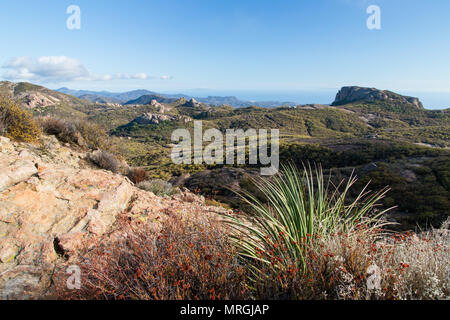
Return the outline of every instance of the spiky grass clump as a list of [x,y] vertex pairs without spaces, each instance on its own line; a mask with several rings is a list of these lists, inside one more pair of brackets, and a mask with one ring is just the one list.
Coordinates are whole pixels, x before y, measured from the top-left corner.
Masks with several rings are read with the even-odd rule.
[[294,266],[304,271],[307,248],[313,244],[313,240],[330,234],[350,232],[362,224],[369,226],[368,231],[380,227],[379,217],[387,211],[376,212],[375,207],[379,200],[383,198],[386,193],[387,189],[374,193],[367,191],[367,186],[352,200],[348,199],[349,191],[358,179],[352,175],[347,181],[343,181],[338,185],[333,185],[330,178],[325,182],[323,171],[319,166],[314,169],[306,165],[301,173],[293,164],[283,166],[281,172],[269,179],[253,179],[258,190],[265,198],[264,203],[252,194],[246,192],[239,194],[251,209],[251,215],[230,217],[229,222],[235,231],[233,236],[239,246],[242,257],[250,261],[250,266],[257,280],[265,276],[260,270],[269,268],[275,272],[281,273]]

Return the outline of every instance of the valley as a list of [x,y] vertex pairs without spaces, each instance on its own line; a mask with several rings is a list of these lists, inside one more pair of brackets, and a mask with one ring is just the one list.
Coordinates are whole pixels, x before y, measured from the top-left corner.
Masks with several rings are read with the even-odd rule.
[[152,179],[162,179],[198,192],[226,206],[243,208],[231,190],[250,188],[248,178],[258,172],[258,166],[252,165],[174,164],[169,156],[174,143],[170,136],[175,129],[184,128],[193,133],[194,122],[202,120],[204,130],[215,127],[225,134],[226,129],[280,129],[280,163],[292,162],[299,166],[303,163],[319,164],[335,179],[349,176],[354,169],[359,179],[358,188],[371,181],[371,188],[377,189],[388,186],[392,189],[382,204],[386,207],[397,205],[388,218],[399,223],[398,229],[406,230],[438,225],[447,218],[450,210],[450,110],[425,110],[417,98],[405,97],[392,92],[366,88],[344,87],[331,105],[304,105],[267,108],[252,106],[237,108],[227,105],[216,106],[203,103],[191,97],[162,97],[150,91],[137,90],[127,95],[95,93],[95,100],[91,99],[93,92],[76,92],[66,89],[60,91],[80,95],[80,98],[27,83],[1,82],[0,89],[2,93],[18,100],[37,117],[49,116],[72,120],[79,119],[94,123],[104,128],[111,140],[115,151],[124,157],[129,164],[146,170]]

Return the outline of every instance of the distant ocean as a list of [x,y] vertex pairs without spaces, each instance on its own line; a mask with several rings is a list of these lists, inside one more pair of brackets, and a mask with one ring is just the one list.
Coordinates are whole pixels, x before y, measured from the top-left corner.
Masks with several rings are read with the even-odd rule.
[[314,91],[267,91],[257,90],[251,91],[245,90],[223,90],[219,91],[209,90],[185,90],[182,92],[196,97],[219,96],[234,96],[241,100],[250,101],[268,101],[291,102],[299,104],[331,104],[334,100],[338,89],[334,90]]
[[[251,91],[245,90],[221,90],[217,91],[213,90],[184,90],[183,93],[198,97],[217,96],[234,96],[241,100],[252,101],[268,101],[291,102],[299,104],[331,104],[334,100],[339,89],[331,89],[311,91],[263,91],[257,90]],[[443,109],[450,108],[450,92],[446,93],[398,91],[399,94],[417,97],[421,100],[425,108],[430,109]]]

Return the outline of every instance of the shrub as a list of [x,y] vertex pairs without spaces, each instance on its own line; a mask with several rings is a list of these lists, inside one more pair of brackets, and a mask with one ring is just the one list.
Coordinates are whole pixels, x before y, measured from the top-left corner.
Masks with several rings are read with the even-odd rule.
[[227,210],[231,210],[232,209],[231,206],[225,203],[218,201],[214,199],[206,199],[205,201],[205,205],[210,206],[222,207],[223,208]]
[[83,120],[79,120],[74,123],[84,140],[86,144],[89,149],[98,149],[107,150],[113,152],[112,144],[107,133],[103,127],[90,121]]
[[155,180],[144,181],[139,183],[137,186],[142,189],[148,191],[152,192],[156,195],[161,196],[169,196],[175,193],[175,190],[171,184],[163,180],[159,179],[155,179]]
[[93,152],[89,155],[90,160],[100,168],[111,171],[115,173],[119,172],[121,165],[120,163],[114,155],[106,151],[102,150],[98,150]]
[[11,139],[26,142],[34,142],[39,138],[41,133],[39,127],[33,119],[31,114],[26,110],[22,109],[17,103],[10,99],[5,97],[0,97],[0,132],[1,132]]
[[390,237],[376,240],[379,234],[375,229],[365,233],[362,227],[349,233],[342,233],[332,234],[312,240],[313,245],[309,246],[307,251],[304,271],[300,271],[292,259],[284,273],[275,273],[262,264],[262,268],[266,273],[266,279],[255,284],[255,295],[260,299],[308,299],[321,300],[326,299],[353,300],[358,299],[407,300],[448,300],[450,296],[450,282],[448,266],[450,262],[449,244],[450,244],[449,230],[445,227],[425,234],[418,235],[410,233],[402,234],[395,234]]
[[65,143],[74,143],[85,148],[94,150],[99,149],[106,150],[113,152],[112,144],[107,133],[103,127],[89,121],[79,119],[75,120],[71,120],[63,119],[52,116],[48,116],[39,118],[39,123],[45,133],[50,135],[54,135],[61,141]]
[[38,118],[38,122],[42,129],[45,134],[57,136],[55,137],[62,142],[67,143],[74,143],[84,147],[84,141],[76,126],[72,123],[66,120],[60,119],[55,117],[47,116],[45,117]]
[[6,117],[6,113],[4,109],[0,110],[0,135],[4,135],[6,134],[7,126]]
[[126,239],[119,239],[107,244],[99,244],[95,249],[84,256],[84,260],[79,263],[82,273],[81,290],[68,291],[66,287],[67,275],[63,272],[55,279],[60,299],[131,299],[154,300],[243,299],[246,295],[246,288],[245,284],[246,274],[245,268],[237,262],[234,248],[220,225],[215,219],[208,217],[197,219],[186,219],[181,215],[174,214],[168,217],[159,233],[150,226],[135,227],[125,224],[121,228],[126,235]]
[[130,168],[128,171],[127,176],[134,184],[138,184],[144,181],[149,179],[149,176],[146,170],[142,168]]
[[367,185],[353,201],[348,201],[347,195],[352,186],[356,182],[356,178],[350,177],[348,181],[337,186],[333,186],[329,180],[325,183],[321,167],[314,170],[307,166],[301,174],[294,165],[288,165],[277,175],[269,179],[254,179],[255,185],[267,200],[267,204],[263,203],[254,196],[247,192],[240,194],[241,198],[251,207],[250,217],[241,215],[230,218],[228,222],[236,229],[238,244],[242,256],[250,260],[250,266],[257,277],[255,281],[260,277],[265,277],[265,271],[261,272],[261,263],[274,272],[281,274],[291,267],[294,260],[297,269],[305,269],[306,253],[314,237],[320,237],[339,232],[350,232],[363,221],[366,225],[373,224],[377,225],[378,217],[382,215],[385,211],[372,216],[375,204],[386,194],[386,190],[371,194],[366,191]]

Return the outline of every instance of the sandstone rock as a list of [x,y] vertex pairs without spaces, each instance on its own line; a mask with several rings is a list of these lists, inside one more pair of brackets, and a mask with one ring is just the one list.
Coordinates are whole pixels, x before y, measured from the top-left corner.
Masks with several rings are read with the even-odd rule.
[[130,121],[129,125],[132,125],[136,123],[139,124],[158,124],[164,121],[177,121],[181,120],[185,123],[192,121],[192,118],[185,116],[175,116],[163,114],[150,113],[146,113],[136,118],[131,122]]
[[125,177],[108,171],[92,169],[79,160],[87,156],[61,146],[50,137],[44,136],[44,143],[50,146],[44,150],[40,147],[22,143],[12,144],[6,139],[0,139],[1,145],[9,145],[0,158],[0,229],[0,299],[36,299],[52,292],[52,275],[55,269],[70,263],[76,262],[83,248],[91,248],[98,243],[124,237],[119,221],[123,219],[132,223],[147,222],[151,224],[150,230],[158,234],[168,216],[174,214],[179,214],[185,219],[201,219],[205,216],[217,212],[214,208],[205,206],[203,197],[191,194],[188,190],[184,190],[177,198],[163,198],[137,188]]
[[12,152],[14,149],[13,145],[11,144],[10,139],[2,136],[0,136],[0,153],[5,153]]
[[201,105],[198,101],[195,101],[197,100],[193,98],[191,99],[187,102],[185,104],[186,106],[191,107],[197,107]]
[[24,101],[25,105],[29,108],[41,107],[45,107],[49,106],[54,105],[59,102],[60,102],[60,100],[54,97],[48,96],[46,96],[38,92],[32,92],[34,93],[29,93],[24,96]]
[[2,164],[2,168],[0,172],[0,192],[15,184],[28,179],[33,175],[38,173],[35,163],[28,160],[18,160],[5,167],[3,162]]
[[145,113],[132,121],[132,123],[143,124],[158,124],[163,121],[172,121],[176,120],[176,117],[162,114]]
[[25,299],[30,299],[34,298],[34,293],[38,290],[40,283],[40,275],[36,270],[32,273],[28,270],[25,272],[23,272],[15,276],[16,277],[12,276],[5,281],[0,289],[1,298],[2,300]]
[[11,243],[3,243],[0,248],[0,263],[8,263],[12,261],[16,256],[19,251],[19,248],[13,244]]

